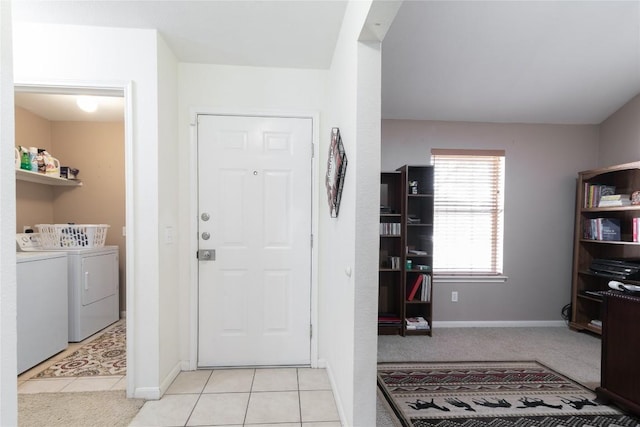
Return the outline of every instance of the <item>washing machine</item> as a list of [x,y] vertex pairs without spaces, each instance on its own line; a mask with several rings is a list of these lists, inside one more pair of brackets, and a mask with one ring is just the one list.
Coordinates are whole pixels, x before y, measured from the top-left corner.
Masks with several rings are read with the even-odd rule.
[[17,282],[17,361],[18,375],[68,347],[68,269],[67,254],[63,252],[22,252],[16,254]]
[[[79,342],[119,320],[119,246],[103,246],[99,247],[64,249],[67,257],[68,337],[69,342]],[[20,249],[34,253],[39,250],[37,233],[26,234],[30,242],[28,247],[24,246]],[[20,239],[24,239],[26,235],[21,234],[17,236],[20,246]]]

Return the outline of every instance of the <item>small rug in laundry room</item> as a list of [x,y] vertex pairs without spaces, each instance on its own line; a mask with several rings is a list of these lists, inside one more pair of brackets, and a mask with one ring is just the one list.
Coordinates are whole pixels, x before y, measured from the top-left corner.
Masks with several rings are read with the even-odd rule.
[[378,363],[378,386],[397,418],[398,424],[407,427],[463,427],[558,426],[592,426],[596,427],[623,426],[640,426],[639,421],[613,406],[608,406],[598,401],[594,392],[535,361],[519,362],[449,362],[417,363]]
[[124,318],[94,339],[90,341],[38,374],[33,378],[100,376],[126,375],[126,324]]

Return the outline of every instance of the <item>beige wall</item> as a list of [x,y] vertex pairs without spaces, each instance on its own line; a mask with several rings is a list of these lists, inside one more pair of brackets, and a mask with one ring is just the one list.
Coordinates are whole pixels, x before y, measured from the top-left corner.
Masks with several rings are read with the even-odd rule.
[[[382,120],[382,171],[389,171],[406,164],[429,164],[431,148],[453,148],[504,149],[506,153],[505,215],[504,220],[504,271],[509,279],[504,283],[447,283],[434,281],[434,322],[459,321],[475,324],[480,321],[560,321],[562,307],[570,301],[576,178],[578,171],[594,168],[597,164],[598,142],[598,125],[538,125],[398,120]],[[458,302],[451,302],[451,291],[459,292]]]
[[108,224],[111,226],[107,234],[106,245],[119,245],[120,297],[121,311],[126,309],[125,240],[122,230],[125,225],[124,122],[52,122],[51,134],[56,150],[54,156],[60,160],[62,166],[71,166],[80,170],[78,178],[84,183],[81,187],[54,187],[54,223]]
[[[23,226],[33,226],[40,223],[51,223],[53,219],[53,187],[22,181],[16,181],[16,232],[23,232]],[[20,107],[15,107],[15,124],[16,146],[23,146],[28,147],[33,146],[53,150],[51,139],[51,122],[38,116]]]
[[106,244],[119,246],[120,294],[120,310],[126,310],[125,239],[121,234],[125,223],[124,122],[51,122],[16,106],[16,144],[45,148],[65,166],[71,166],[80,170],[78,178],[84,183],[79,187],[57,187],[18,181],[16,189],[17,212],[16,231],[21,233],[24,225],[34,225],[38,223],[49,223],[110,224]]

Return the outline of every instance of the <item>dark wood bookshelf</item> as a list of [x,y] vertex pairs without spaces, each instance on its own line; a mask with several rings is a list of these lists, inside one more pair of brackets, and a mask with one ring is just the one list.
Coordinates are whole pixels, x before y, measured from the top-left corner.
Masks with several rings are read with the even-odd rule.
[[[640,189],[640,161],[585,171],[578,173],[574,237],[574,252],[572,270],[572,313],[569,325],[572,330],[587,331],[601,336],[603,329],[591,324],[591,320],[603,320],[603,302],[601,298],[585,295],[583,291],[606,291],[610,280],[620,280],[608,276],[594,273],[588,270],[594,259],[620,259],[625,260],[640,259],[640,242],[633,242],[633,217],[640,217],[640,205],[605,207],[590,206],[589,185],[598,185],[615,187],[615,194],[630,194]],[[620,240],[596,240],[585,237],[585,228],[589,221],[598,218],[616,219],[620,222]],[[624,283],[635,284],[640,282],[629,280],[623,280]]]
[[[433,166],[404,166],[395,171],[381,173],[381,205],[380,220],[381,224],[399,221],[401,225],[399,236],[380,235],[379,296],[379,319],[378,334],[431,335],[432,331],[433,247]],[[418,289],[418,298],[409,301],[408,296],[416,279],[419,274],[429,275],[430,291],[426,297],[427,301],[420,300],[422,291]],[[428,323],[429,329],[407,329],[406,318],[423,317]],[[381,316],[391,314],[398,317],[401,322],[397,325],[389,325],[380,321]],[[390,268],[388,259],[392,255],[400,258],[399,268]],[[408,249],[423,251],[427,254],[411,254]],[[415,268],[416,265],[426,266],[426,270]],[[417,189],[413,190],[414,186],[409,184],[417,183]],[[407,266],[408,261],[412,262],[412,268]],[[418,222],[412,223],[410,218]]]

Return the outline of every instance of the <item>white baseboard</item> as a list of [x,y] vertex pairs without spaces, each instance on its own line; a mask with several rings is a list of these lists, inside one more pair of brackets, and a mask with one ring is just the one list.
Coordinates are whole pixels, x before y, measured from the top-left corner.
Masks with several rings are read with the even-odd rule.
[[132,397],[134,398],[148,400],[159,400],[161,396],[160,389],[159,387],[140,387],[135,389]]
[[336,406],[340,420],[341,426],[347,426],[346,418],[344,408],[342,404],[342,400],[338,392],[336,384],[334,375],[330,365],[325,359],[318,359],[318,366],[322,366],[326,369],[332,390]]
[[160,384],[160,388],[161,396],[165,393],[170,386],[181,371],[182,362],[178,361],[167,375]]
[[140,387],[135,389],[132,398],[138,398],[148,400],[159,400],[164,394],[181,371],[182,362],[178,362],[171,370],[161,383],[159,387]]
[[562,320],[556,321],[433,321],[433,328],[462,328],[485,327],[561,327],[567,327],[567,323]]

